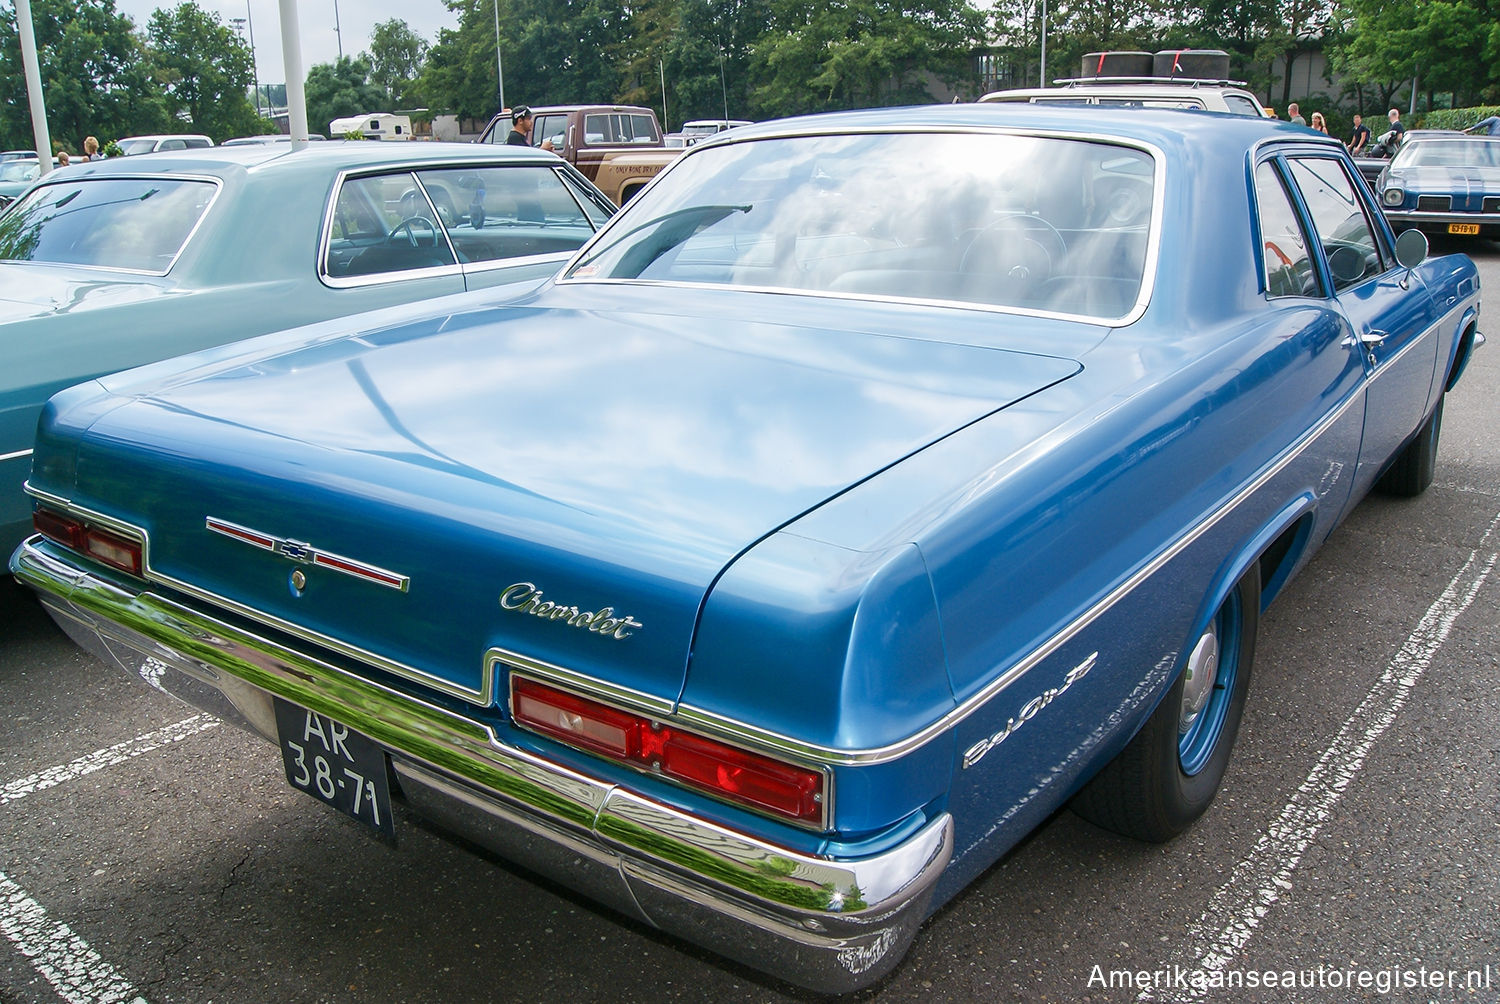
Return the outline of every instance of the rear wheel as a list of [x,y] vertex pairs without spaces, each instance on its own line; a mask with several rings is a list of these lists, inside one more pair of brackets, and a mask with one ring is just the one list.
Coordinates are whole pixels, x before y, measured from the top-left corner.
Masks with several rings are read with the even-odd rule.
[[1180,675],[1154,713],[1130,744],[1074,797],[1071,808],[1086,819],[1121,834],[1152,842],[1167,841],[1185,830],[1208,809],[1219,787],[1236,737],[1248,690],[1260,602],[1259,566],[1255,565],[1242,577],[1193,644]]
[[1443,411],[1443,400],[1441,397],[1434,411],[1418,432],[1415,438],[1403,448],[1392,465],[1376,483],[1376,489],[1385,494],[1402,497],[1414,497],[1423,493],[1433,480]]

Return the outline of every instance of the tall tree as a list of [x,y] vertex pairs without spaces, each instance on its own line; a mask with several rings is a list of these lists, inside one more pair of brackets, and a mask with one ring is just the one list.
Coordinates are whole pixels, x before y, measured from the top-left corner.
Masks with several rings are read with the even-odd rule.
[[[103,143],[130,134],[160,131],[167,118],[158,90],[152,86],[150,57],[130,18],[116,11],[114,0],[32,0],[33,22],[50,133],[56,147],[80,150],[86,135],[95,135]],[[34,142],[13,4],[0,9],[0,140],[6,148],[30,148]]]
[[371,82],[369,61],[362,56],[344,56],[332,63],[315,64],[308,72],[304,88],[309,129],[315,132],[328,132],[332,119],[389,110],[386,91]]
[[148,32],[158,77],[173,123],[181,123],[218,139],[263,132],[265,124],[248,98],[254,77],[252,53],[247,44],[215,13],[205,11],[192,0],[186,0],[174,8],[156,10],[149,21]]
[[776,0],[772,28],[753,48],[754,70],[760,82],[755,92],[756,103],[770,115],[927,101],[926,73],[956,84],[971,76],[971,55],[984,39],[985,17],[965,0],[919,0],[897,3],[890,0],[850,0],[838,5],[807,4],[799,0]]
[[[624,80],[614,57],[615,43],[633,31],[625,0],[498,0],[500,55],[503,60],[506,102],[512,104],[611,102],[631,84]],[[422,92],[433,107],[454,111],[464,117],[485,118],[498,109],[495,18],[497,0],[444,0],[447,7],[459,16],[459,28],[442,30],[432,48],[420,82]]]
[[390,19],[376,25],[372,33],[368,51],[371,83],[385,91],[388,96],[388,110],[415,105],[418,101],[416,84],[427,55],[428,43],[412,30],[404,20]]
[[618,41],[611,52],[627,83],[618,100],[662,108],[662,77],[666,82],[668,127],[695,118],[748,118],[760,114],[751,102],[750,50],[765,32],[771,17],[771,0],[644,0],[632,9],[632,33]]
[[1383,92],[1384,103],[1390,101],[1395,87],[1417,78],[1419,88],[1451,92],[1467,98],[1458,102],[1500,98],[1500,72],[1496,68],[1500,53],[1500,3],[1495,0],[1422,0],[1400,5],[1361,0],[1342,0],[1341,7],[1348,29],[1330,50],[1330,59],[1340,71]]

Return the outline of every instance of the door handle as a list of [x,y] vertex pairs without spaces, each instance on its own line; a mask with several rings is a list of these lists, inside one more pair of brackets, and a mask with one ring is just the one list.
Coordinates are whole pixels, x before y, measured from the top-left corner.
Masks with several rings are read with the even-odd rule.
[[1389,336],[1389,332],[1377,329],[1369,329],[1359,335],[1359,342],[1364,345],[1368,346],[1381,344]]

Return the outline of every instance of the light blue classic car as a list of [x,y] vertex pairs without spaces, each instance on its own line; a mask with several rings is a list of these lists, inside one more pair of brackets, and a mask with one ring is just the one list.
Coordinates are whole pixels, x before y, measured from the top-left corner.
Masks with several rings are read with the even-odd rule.
[[1432,481],[1444,398],[1480,339],[1477,269],[1464,255],[1429,260],[1421,233],[1395,238],[1338,142],[1270,121],[1159,110],[1102,117],[1086,109],[974,105],[853,113],[741,127],[691,148],[547,283],[511,300],[360,318],[205,352],[72,388],[47,404],[30,479],[37,529],[9,566],[84,645],[152,684],[259,732],[280,748],[289,783],[390,835],[394,805],[430,818],[633,917],[799,984],[827,992],[859,989],[896,967],[927,916],[1063,804],[1127,835],[1168,840],[1207,810],[1227,765],[1249,688],[1258,616],[1369,489],[1417,495]]
[[455,144],[324,143],[293,153],[285,146],[191,150],[87,163],[50,174],[0,216],[0,549],[8,553],[31,526],[30,503],[22,491],[41,405],[56,390],[92,377],[225,342],[376,308],[513,282],[538,281],[552,274],[616,210],[596,189],[557,157],[535,151]]
[[1416,227],[1431,233],[1467,236],[1500,237],[1500,137],[1466,135],[1460,132],[1410,131],[1395,156],[1383,170],[1374,186],[1386,215],[1394,227]]

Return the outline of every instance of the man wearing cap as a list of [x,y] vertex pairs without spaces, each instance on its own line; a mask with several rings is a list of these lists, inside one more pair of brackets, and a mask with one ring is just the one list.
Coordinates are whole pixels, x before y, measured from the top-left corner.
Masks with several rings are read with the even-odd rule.
[[[512,115],[512,128],[506,140],[506,145],[516,145],[531,146],[530,138],[534,127],[534,116],[529,106],[521,105],[515,108]],[[540,148],[550,151],[554,149],[551,139],[547,139],[540,144]]]

